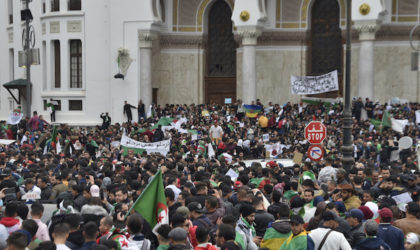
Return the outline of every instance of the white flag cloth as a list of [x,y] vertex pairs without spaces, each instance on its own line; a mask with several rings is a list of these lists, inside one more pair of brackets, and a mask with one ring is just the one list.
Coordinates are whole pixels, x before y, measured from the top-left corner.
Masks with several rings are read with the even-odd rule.
[[8,118],[7,123],[8,124],[15,125],[19,123],[23,117],[23,113],[17,112],[15,112],[15,111],[11,113]]
[[147,118],[153,117],[152,116],[152,110],[153,106],[151,105],[150,105],[148,110],[147,111]]
[[224,153],[222,154],[226,162],[228,162],[230,164],[232,161],[232,157],[233,159],[232,155],[231,155],[227,153]]
[[208,155],[209,159],[210,159],[215,156],[215,152],[211,144],[212,143],[208,143]]
[[392,118],[391,117],[392,128],[393,130],[398,132],[402,134],[405,127],[406,126],[408,125],[408,120],[399,120]]
[[418,110],[415,112],[416,116],[416,122],[417,124],[420,123],[420,110]]
[[57,142],[56,145],[56,152],[57,154],[61,152],[62,150],[62,148],[60,142]]

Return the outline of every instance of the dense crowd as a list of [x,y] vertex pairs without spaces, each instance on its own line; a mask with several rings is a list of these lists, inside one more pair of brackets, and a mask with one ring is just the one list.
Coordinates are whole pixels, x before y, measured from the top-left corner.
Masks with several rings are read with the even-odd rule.
[[[308,101],[296,104],[287,103],[263,106],[258,99],[253,105],[261,107],[259,115],[249,114],[240,101],[224,105],[175,105],[155,106],[148,116],[139,102],[137,122],[132,121],[131,112],[127,122],[112,124],[108,113],[100,115],[104,123],[95,127],[71,127],[65,124],[50,125],[34,112],[33,117],[22,119],[18,125],[1,124],[0,139],[14,139],[15,143],[0,146],[0,204],[5,208],[0,223],[0,249],[153,249],[237,250],[276,249],[420,249],[420,175],[417,158],[417,142],[420,133],[415,113],[420,107],[417,103],[394,104],[353,99],[353,153],[355,161],[350,168],[341,163],[343,139],[343,105],[339,102]],[[139,213],[129,210],[159,170],[162,174],[170,222],[155,229]],[[321,161],[313,162],[305,155],[310,145],[305,139],[304,128],[312,120],[322,121],[327,126],[327,137],[322,144],[326,153]],[[156,142],[171,139],[170,148],[166,155],[121,147],[120,142],[123,135],[139,142]],[[47,221],[42,221],[45,205],[55,203],[57,208]],[[388,124],[387,118],[407,120],[401,131]],[[405,135],[413,140],[412,146],[400,148],[398,143]],[[274,159],[295,159],[295,166],[285,167]],[[245,160],[255,160],[250,166],[245,165]]]

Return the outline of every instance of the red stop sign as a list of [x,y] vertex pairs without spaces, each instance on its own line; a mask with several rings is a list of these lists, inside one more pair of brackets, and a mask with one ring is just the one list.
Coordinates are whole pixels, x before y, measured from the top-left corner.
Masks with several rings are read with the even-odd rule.
[[309,141],[312,144],[320,144],[326,137],[326,128],[324,124],[318,121],[311,121],[305,128],[305,139]]

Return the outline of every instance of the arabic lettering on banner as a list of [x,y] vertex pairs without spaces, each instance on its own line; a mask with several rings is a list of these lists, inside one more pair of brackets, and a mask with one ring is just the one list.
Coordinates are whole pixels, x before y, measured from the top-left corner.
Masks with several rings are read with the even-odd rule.
[[120,145],[125,147],[143,149],[147,151],[147,153],[160,153],[165,156],[170,150],[171,141],[170,140],[166,140],[157,142],[149,143],[140,142],[132,139],[125,135],[123,135],[121,139],[121,141]]
[[339,91],[338,81],[338,77],[337,70],[328,73],[323,75],[317,76],[291,76],[291,93],[294,94],[301,95],[316,94],[334,91]]

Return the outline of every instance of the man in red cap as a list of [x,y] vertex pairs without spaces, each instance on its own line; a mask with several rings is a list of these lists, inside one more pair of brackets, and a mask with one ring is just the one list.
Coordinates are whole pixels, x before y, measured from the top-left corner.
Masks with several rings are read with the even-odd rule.
[[391,224],[393,217],[392,211],[388,208],[385,207],[380,210],[379,209],[380,221],[379,228],[377,233],[377,237],[380,238],[392,248],[390,249],[405,249],[404,246],[404,236],[403,232],[399,229],[391,225]]

